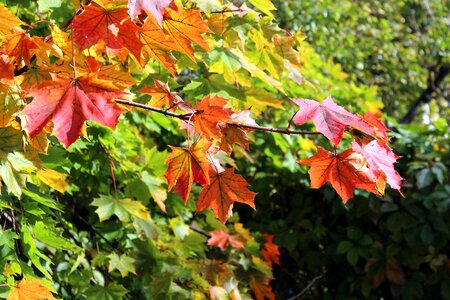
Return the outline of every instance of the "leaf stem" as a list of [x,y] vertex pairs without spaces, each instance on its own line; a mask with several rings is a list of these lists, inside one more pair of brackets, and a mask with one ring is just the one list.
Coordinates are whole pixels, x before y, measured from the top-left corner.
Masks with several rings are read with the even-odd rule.
[[[279,133],[281,134],[296,135],[322,135],[322,133],[313,131],[299,131],[286,129],[276,128],[261,126],[257,126],[241,124],[233,123],[226,123],[230,126],[233,126],[247,129]],[[116,102],[124,105],[131,106],[163,114],[164,115],[180,119],[186,121],[188,121],[192,115],[192,113],[186,114],[180,114],[172,112],[162,109],[135,102],[119,99],[115,99]]]

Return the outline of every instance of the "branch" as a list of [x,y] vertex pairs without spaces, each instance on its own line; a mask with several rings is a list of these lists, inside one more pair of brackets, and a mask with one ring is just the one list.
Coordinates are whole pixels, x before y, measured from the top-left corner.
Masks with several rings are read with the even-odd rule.
[[[291,135],[291,134],[298,135],[323,135],[319,132],[309,131],[299,131],[284,129],[268,127],[260,126],[256,126],[241,124],[231,123],[227,123],[227,125],[232,126],[254,130],[272,132]],[[162,109],[135,102],[118,99],[115,99],[116,102],[124,105],[131,106],[163,114],[164,115],[180,119],[186,121],[193,115],[191,114],[180,114],[172,112]],[[198,114],[201,112],[197,111],[192,114]]]
[[439,66],[436,66],[434,70],[430,70],[427,88],[422,92],[417,100],[413,104],[410,108],[407,113],[400,122],[400,124],[410,124],[416,115],[419,108],[421,104],[430,102],[432,98],[432,94],[439,89],[440,84],[450,72],[450,64],[447,63]]
[[287,300],[294,300],[299,298],[303,296],[312,286],[316,281],[320,280],[323,276],[324,275],[319,275],[315,277],[308,283],[308,284],[304,289],[297,294],[290,298],[286,299]]

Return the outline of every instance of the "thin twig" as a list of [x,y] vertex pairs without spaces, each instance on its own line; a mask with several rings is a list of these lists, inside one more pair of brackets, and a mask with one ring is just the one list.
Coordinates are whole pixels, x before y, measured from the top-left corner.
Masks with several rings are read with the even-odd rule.
[[209,238],[212,237],[209,234],[203,231],[192,226],[188,227],[193,231]]
[[304,289],[297,294],[290,298],[286,299],[287,300],[293,300],[298,299],[304,295],[312,286],[314,283],[323,277],[323,275],[319,275],[315,277],[314,277]]
[[[291,134],[300,135],[323,135],[319,132],[309,131],[297,131],[293,130],[276,128],[260,126],[247,125],[243,124],[231,123],[227,123],[228,125],[253,130],[272,132],[291,135]],[[119,99],[115,99],[116,102],[124,105],[136,107],[155,112],[160,113],[164,115],[180,119],[186,121],[192,116],[192,113],[186,114],[180,114],[172,112],[158,108],[143,104]],[[195,112],[194,114],[199,113],[201,112]]]

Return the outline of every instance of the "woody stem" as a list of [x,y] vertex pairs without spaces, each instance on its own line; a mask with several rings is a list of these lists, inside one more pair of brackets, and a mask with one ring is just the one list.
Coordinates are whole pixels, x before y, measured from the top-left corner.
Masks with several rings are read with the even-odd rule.
[[[270,127],[249,125],[233,123],[226,123],[230,126],[233,126],[250,130],[257,130],[261,131],[274,132],[282,134],[295,135],[322,135],[322,133],[313,131],[299,131],[286,129],[274,128]],[[164,115],[180,119],[186,121],[188,121],[192,115],[192,113],[188,114],[182,114],[171,112],[166,110],[135,102],[118,99],[114,101],[123,105],[135,107],[163,114]]]

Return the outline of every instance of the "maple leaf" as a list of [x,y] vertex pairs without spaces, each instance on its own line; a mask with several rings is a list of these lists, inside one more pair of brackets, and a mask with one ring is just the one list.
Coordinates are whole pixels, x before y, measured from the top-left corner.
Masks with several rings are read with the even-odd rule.
[[175,62],[176,62],[175,58],[171,55],[171,49],[175,48],[174,42],[164,32],[151,18],[147,18],[145,22],[139,31],[138,36],[140,40],[144,45],[140,61],[141,65],[145,65],[150,58],[152,58],[160,62],[172,75],[176,74]]
[[319,188],[327,182],[331,183],[333,187],[345,203],[352,197],[355,188],[361,188],[378,195],[375,182],[377,182],[372,173],[365,165],[365,160],[363,156],[349,149],[337,155],[318,147],[318,152],[308,159],[300,160],[299,163],[303,165],[307,165],[311,167],[308,172],[311,180],[311,188]]
[[369,166],[369,168],[373,173],[376,178],[379,178],[382,173],[384,173],[386,182],[393,188],[400,191],[402,179],[399,174],[394,168],[394,164],[399,157],[393,153],[391,148],[387,146],[386,143],[374,140],[365,145],[360,142],[355,140],[352,144],[352,147],[354,151],[362,155],[366,160]]
[[68,28],[73,30],[72,36],[73,40],[81,50],[85,49],[97,44],[101,40],[105,41],[106,47],[114,51],[119,51],[123,47],[127,48],[138,60],[143,45],[136,34],[140,28],[130,21],[126,8],[115,7],[107,8],[100,7],[93,5],[85,6],[82,13],[75,16]]
[[203,101],[197,102],[197,112],[191,119],[194,124],[194,131],[197,133],[201,133],[205,138],[209,139],[213,138],[217,139],[220,138],[221,133],[218,124],[220,122],[225,122],[231,119],[232,110],[228,108],[223,108],[227,103],[227,99],[216,96],[212,97],[212,98],[208,95],[201,100]]
[[367,112],[364,115],[364,120],[374,128],[376,137],[381,139],[382,140],[387,141],[388,139],[386,133],[386,131],[390,131],[389,130],[373,113]]
[[248,189],[248,183],[240,174],[235,174],[233,168],[230,168],[225,171],[217,174],[215,171],[211,170],[209,175],[210,179],[210,183],[208,185],[204,186],[200,194],[197,205],[197,210],[202,211],[208,207],[211,207],[218,219],[224,224],[232,212],[233,202],[239,202],[244,203],[255,209],[254,198],[256,194]]
[[115,91],[109,91],[95,86],[91,86],[88,81],[81,79],[70,79],[53,76],[53,81],[48,81],[35,88],[28,91],[28,94],[34,97],[34,100],[26,106],[22,112],[25,116],[27,122],[25,127],[32,138],[39,134],[49,121],[52,121],[54,126],[52,133],[67,147],[71,145],[78,137],[82,135],[82,128],[85,120],[94,120],[106,126],[113,128],[117,125],[119,116],[123,111],[111,100],[124,95],[124,93]]
[[174,186],[176,192],[181,196],[185,203],[188,199],[193,182],[196,181],[202,185],[209,184],[210,180],[209,177],[210,163],[205,155],[212,143],[204,139],[200,139],[193,144],[190,148],[185,148],[171,147],[172,151],[164,162],[168,165],[167,170],[164,175],[168,182],[168,188],[169,192]]
[[151,100],[149,103],[149,105],[161,108],[165,106],[169,108],[173,107],[176,104],[184,101],[179,97],[177,92],[171,92],[167,83],[164,83],[158,80],[154,79],[154,86],[146,86],[138,92],[148,94],[152,96]]
[[242,239],[237,235],[231,235],[228,233],[222,230],[215,230],[210,232],[211,237],[208,241],[208,245],[211,246],[217,246],[222,249],[226,248],[228,244],[237,249],[242,249],[244,246]]
[[136,217],[141,219],[148,220],[150,217],[146,207],[142,203],[138,201],[134,201],[128,198],[122,199],[105,195],[100,195],[99,198],[94,199],[94,201],[90,205],[95,206],[99,207],[94,211],[98,214],[100,221],[108,220],[112,215],[116,215],[120,221],[127,222],[130,218],[130,216]]
[[0,79],[1,79],[0,83],[1,85],[5,84],[6,88],[4,89],[7,90],[8,89],[7,85],[9,84],[10,85],[14,84],[14,67],[13,63],[7,55],[0,52]]
[[293,118],[295,124],[300,125],[310,120],[313,121],[318,131],[323,134],[336,145],[338,145],[342,138],[342,136],[346,126],[350,126],[372,136],[375,136],[375,132],[374,128],[360,117],[349,112],[340,106],[337,105],[329,95],[322,103],[313,100],[305,99],[292,99],[293,102],[300,106],[300,109]]
[[15,286],[11,288],[11,291],[8,296],[7,300],[40,300],[49,299],[47,300],[55,299],[50,290],[50,289],[41,284],[41,282],[37,280],[30,280],[22,279],[20,283]]
[[192,59],[194,59],[194,50],[191,44],[193,41],[207,51],[211,50],[201,34],[203,32],[210,32],[206,22],[201,18],[199,10],[181,10],[178,12],[172,9],[168,8],[164,16],[163,25],[164,29],[174,42],[174,50],[187,54]]
[[269,283],[269,279],[264,279],[256,280],[258,279],[254,279],[250,282],[250,286],[253,291],[255,295],[256,300],[265,300],[263,299],[275,300],[275,296]]
[[263,236],[266,240],[261,251],[262,254],[265,259],[269,264],[272,268],[273,263],[277,264],[278,266],[280,263],[280,253],[277,245],[273,243],[273,235],[267,234],[263,234]]
[[16,27],[25,24],[7,8],[6,8],[2,5],[0,5],[0,35],[5,35],[10,34],[14,27]]
[[250,110],[248,109],[237,112],[231,115],[231,119],[227,123],[223,123],[219,124],[221,130],[222,136],[221,138],[220,149],[227,153],[228,155],[232,152],[233,148],[232,147],[233,143],[241,145],[244,149],[249,150],[250,141],[246,133],[251,130],[244,127],[241,127],[237,125],[258,126],[258,125],[250,116]]
[[133,19],[137,16],[141,14],[142,10],[149,12],[153,16],[160,26],[162,26],[163,15],[165,8],[170,7],[174,0],[128,0],[128,4],[129,12],[131,19]]
[[27,33],[23,32],[19,32],[8,36],[5,39],[4,52],[9,56],[15,58],[15,62],[19,65],[23,62],[28,65],[30,64],[30,59],[33,53],[33,50],[38,49],[38,46],[33,39]]

